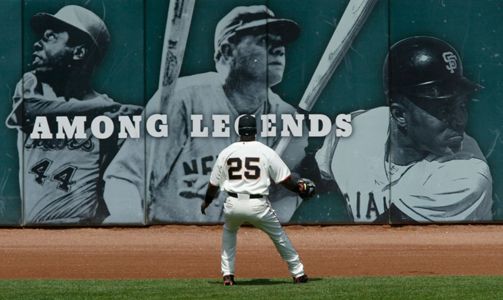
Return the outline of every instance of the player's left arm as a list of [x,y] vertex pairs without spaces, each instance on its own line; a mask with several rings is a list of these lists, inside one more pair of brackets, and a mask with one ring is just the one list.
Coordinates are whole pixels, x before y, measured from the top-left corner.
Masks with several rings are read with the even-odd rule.
[[292,173],[297,175],[297,177],[310,178],[316,184],[317,190],[320,193],[339,192],[338,187],[332,176],[330,169],[331,161],[326,161],[333,152],[339,139],[332,135],[326,137],[323,143],[323,148],[320,144],[320,138],[309,138],[309,144],[304,149],[305,155],[299,163],[292,169]]
[[315,192],[315,184],[311,180],[304,178],[298,179],[295,174],[291,173],[289,168],[276,152],[271,149],[270,153],[268,153],[267,158],[269,162],[269,166],[268,171],[269,176],[275,183],[279,183],[287,189],[297,194],[304,199],[314,196]]
[[305,199],[310,198],[314,196],[316,192],[316,186],[312,180],[306,178],[294,179],[293,176],[289,176],[282,181],[279,183],[289,190],[293,192],[298,194],[301,198]]
[[320,192],[325,192],[332,191],[335,185],[333,175],[331,169],[331,165],[332,157],[339,141],[339,139],[336,135],[336,125],[334,124],[331,129],[330,133],[324,138],[315,137],[315,138],[311,137],[307,139],[308,142],[306,146],[302,148],[304,153],[303,157],[299,162],[292,170],[292,172],[299,175],[299,177],[304,177],[312,179],[316,184]]

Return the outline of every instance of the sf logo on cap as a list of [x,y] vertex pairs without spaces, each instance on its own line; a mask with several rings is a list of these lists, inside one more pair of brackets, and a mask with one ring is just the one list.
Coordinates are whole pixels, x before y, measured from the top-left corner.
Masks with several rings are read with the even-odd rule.
[[450,71],[450,73],[454,73],[454,71],[457,67],[457,56],[451,52],[450,51],[448,52],[444,52],[442,55],[443,58],[446,63],[447,63],[446,68],[446,69]]

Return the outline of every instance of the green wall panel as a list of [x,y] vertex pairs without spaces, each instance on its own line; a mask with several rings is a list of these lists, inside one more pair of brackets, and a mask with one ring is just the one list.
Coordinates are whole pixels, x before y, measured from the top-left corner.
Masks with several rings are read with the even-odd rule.
[[[19,0],[8,0],[0,2],[0,24],[4,29],[3,33],[4,39],[0,46],[0,68],[2,75],[1,77],[3,82],[0,91],[2,98],[2,104],[0,107],[0,119],[2,123],[6,120],[11,110],[11,98],[17,81],[20,77],[22,73],[21,49],[22,45],[22,38],[21,16],[22,6]],[[0,137],[3,141],[0,146],[0,152],[2,156],[0,168],[0,225],[17,225],[21,223],[21,207],[18,171],[19,169],[15,130],[11,130],[2,125],[0,128]]]

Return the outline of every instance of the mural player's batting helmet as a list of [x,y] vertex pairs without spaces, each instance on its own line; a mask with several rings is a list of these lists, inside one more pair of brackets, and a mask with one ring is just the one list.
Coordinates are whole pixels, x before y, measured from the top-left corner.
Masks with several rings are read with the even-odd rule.
[[389,99],[392,99],[394,95],[402,95],[424,99],[448,99],[461,95],[473,93],[483,87],[471,81],[463,75],[463,68],[460,56],[456,50],[446,42],[437,38],[426,36],[414,36],[402,40],[391,46],[388,54],[385,60],[383,71],[384,87],[385,92]]

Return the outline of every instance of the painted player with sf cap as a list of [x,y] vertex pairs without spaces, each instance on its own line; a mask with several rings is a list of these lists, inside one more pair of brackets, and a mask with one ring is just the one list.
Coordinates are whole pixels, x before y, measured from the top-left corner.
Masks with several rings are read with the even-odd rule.
[[212,170],[205,198],[201,205],[201,211],[204,215],[206,209],[217,195],[219,186],[227,195],[224,205],[225,224],[223,230],[221,258],[221,269],[224,280],[224,285],[234,285],[236,242],[236,236],[240,226],[246,222],[262,230],[270,237],[284,261],[288,264],[289,270],[293,277],[294,283],[305,283],[308,279],[298,254],[283,229],[268,199],[268,190],[271,180],[282,185],[293,192],[298,193],[301,197],[308,198],[313,196],[315,192],[314,183],[307,179],[293,180],[289,169],[274,150],[255,140],[255,136],[257,132],[255,118],[250,115],[243,115],[239,120],[238,128],[240,137],[239,141],[232,144],[220,152]]
[[[347,205],[349,213],[355,222],[391,222],[395,223],[428,222],[491,221],[492,193],[492,179],[488,165],[476,141],[465,132],[468,116],[468,105],[473,96],[481,87],[464,76],[461,59],[457,51],[445,41],[430,36],[414,36],[402,40],[391,46],[385,61],[383,73],[385,92],[390,105],[363,111],[358,111],[352,114],[353,133],[349,138],[338,139],[333,132],[325,139],[323,147],[314,155],[324,180],[335,181]],[[305,161],[312,161],[313,152],[307,154]]]
[[[144,145],[134,141],[127,141],[106,172],[105,200],[112,209],[109,221],[114,217],[114,206],[119,212],[124,207],[135,206],[141,208],[141,203],[146,199],[149,222],[212,223],[221,222],[224,197],[219,197],[208,209],[211,213],[204,215],[194,213],[204,195],[212,167],[219,152],[239,138],[234,130],[230,130],[230,134],[220,137],[207,136],[195,137],[190,135],[193,130],[191,119],[194,115],[202,116],[201,128],[207,128],[209,133],[213,131],[212,117],[216,115],[228,115],[232,125],[241,114],[254,114],[258,120],[263,115],[274,114],[279,121],[282,114],[296,114],[295,109],[270,89],[282,81],[286,63],[286,46],[298,37],[300,30],[295,21],[280,18],[264,5],[235,7],[217,23],[214,39],[214,57],[216,72],[208,72],[179,78],[167,107],[161,107],[158,92],[148,101],[145,114],[162,113],[168,115],[169,136],[164,138],[156,152],[155,163],[150,171],[145,169]],[[271,193],[271,201],[281,221],[288,222],[303,199],[280,186]],[[294,167],[304,156],[303,148],[307,145],[307,136],[295,138],[282,157],[289,167]],[[272,147],[280,140],[279,136],[259,136],[258,140]],[[145,180],[147,172],[151,175],[145,191]],[[282,132],[282,124],[278,121],[277,132]]]

